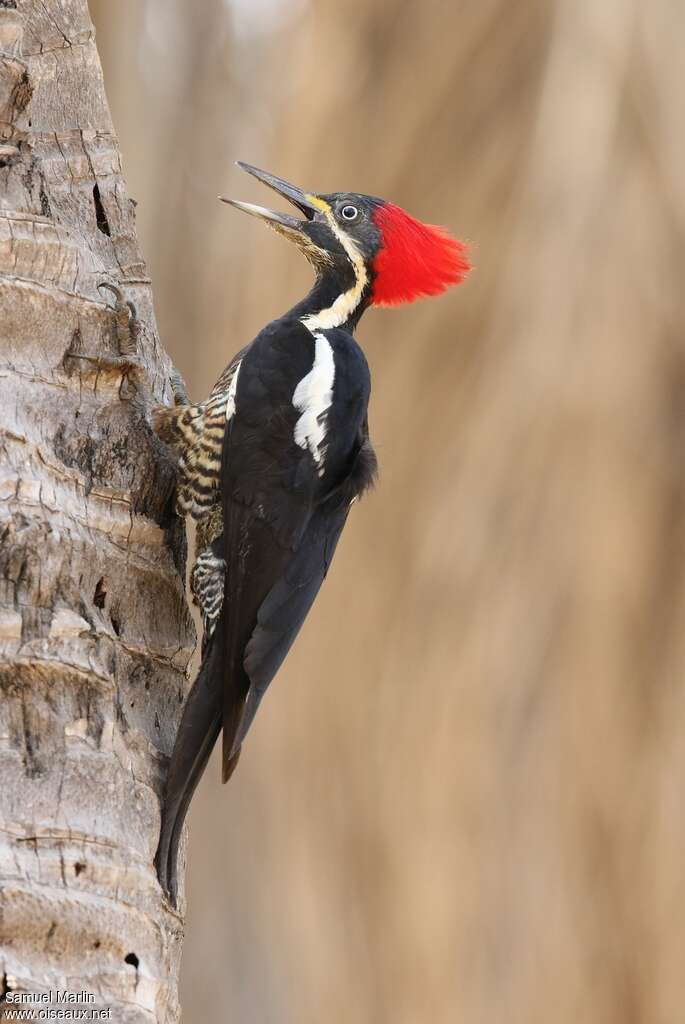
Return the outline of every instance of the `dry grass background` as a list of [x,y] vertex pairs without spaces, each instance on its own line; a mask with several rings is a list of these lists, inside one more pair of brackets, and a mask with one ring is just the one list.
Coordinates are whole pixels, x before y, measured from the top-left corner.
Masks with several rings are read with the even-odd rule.
[[195,397],[204,396],[231,354],[305,291],[309,272],[286,243],[215,201],[218,191],[263,202],[259,187],[231,166],[239,156],[316,190],[353,189],[383,195],[475,242],[476,271],[464,287],[435,302],[367,315],[359,331],[375,377],[371,425],[383,468],[379,490],[354,512],[327,585],[291,657],[264,703],[234,782],[221,792],[215,763],[191,811],[189,911],[183,982],[187,1024],[218,1020],[290,1024],[680,1024],[684,1018],[685,668],[685,378],[683,272],[685,210],[682,55],[685,7],[676,0],[540,0],[464,2],[216,0],[91,0],[111,104],[153,280],[162,336]]

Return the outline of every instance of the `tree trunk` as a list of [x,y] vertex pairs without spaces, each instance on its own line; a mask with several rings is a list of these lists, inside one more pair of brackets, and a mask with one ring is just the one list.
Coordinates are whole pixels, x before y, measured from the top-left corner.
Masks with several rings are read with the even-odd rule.
[[[177,982],[182,920],[164,903],[152,864],[159,830],[159,789],[178,718],[194,636],[183,590],[184,533],[172,509],[174,474],[150,428],[145,405],[167,399],[170,364],[157,338],[150,285],[136,242],[133,201],[126,194],[86,0],[0,0],[0,402],[0,935],[0,976],[5,997],[14,991],[84,990],[119,1023],[178,1020]],[[138,368],[120,356],[111,293],[104,299],[97,286],[104,280],[117,285],[138,310]]]

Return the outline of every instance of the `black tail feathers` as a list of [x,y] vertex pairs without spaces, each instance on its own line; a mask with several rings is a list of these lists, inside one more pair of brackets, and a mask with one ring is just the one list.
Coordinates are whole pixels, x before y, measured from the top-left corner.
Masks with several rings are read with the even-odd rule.
[[156,867],[160,884],[175,905],[177,900],[177,857],[184,821],[191,799],[221,730],[223,705],[223,682],[220,647],[213,637],[207,645],[200,670],[186,701],[171,757],[162,811],[162,819],[159,844],[156,857]]

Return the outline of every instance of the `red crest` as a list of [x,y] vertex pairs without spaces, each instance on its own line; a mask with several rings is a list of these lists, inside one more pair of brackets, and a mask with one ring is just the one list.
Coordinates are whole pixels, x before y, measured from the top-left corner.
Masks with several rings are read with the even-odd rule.
[[372,265],[375,275],[371,300],[374,305],[393,305],[413,301],[418,298],[438,295],[451,286],[462,282],[470,269],[466,245],[452,237],[444,228],[423,223],[413,218],[398,206],[386,202],[375,212],[374,221],[382,236],[381,247]]

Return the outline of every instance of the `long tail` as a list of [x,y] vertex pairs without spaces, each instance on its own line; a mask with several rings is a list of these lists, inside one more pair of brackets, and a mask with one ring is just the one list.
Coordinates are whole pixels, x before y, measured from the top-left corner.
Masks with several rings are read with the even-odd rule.
[[222,642],[223,624],[219,623],[206,648],[200,670],[186,701],[171,757],[162,812],[162,822],[156,864],[160,883],[175,905],[177,897],[177,857],[184,821],[191,799],[221,730],[223,705]]

